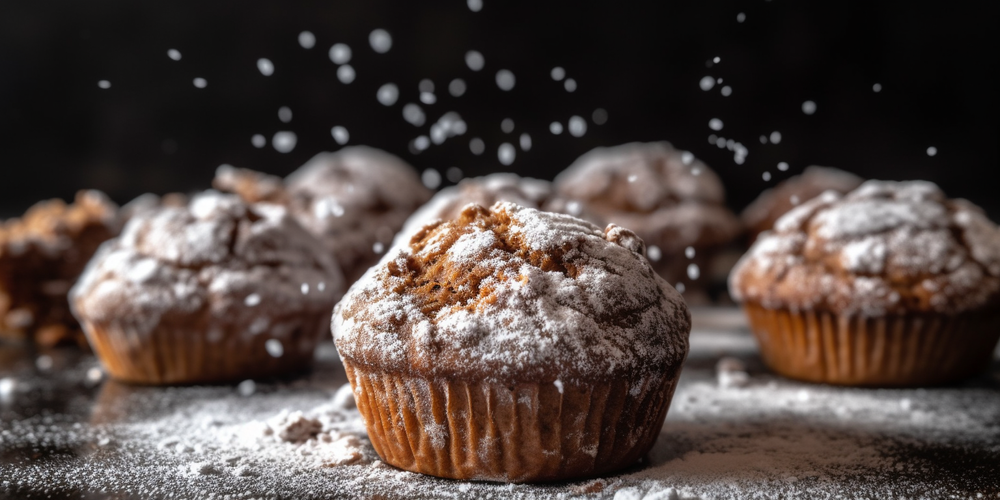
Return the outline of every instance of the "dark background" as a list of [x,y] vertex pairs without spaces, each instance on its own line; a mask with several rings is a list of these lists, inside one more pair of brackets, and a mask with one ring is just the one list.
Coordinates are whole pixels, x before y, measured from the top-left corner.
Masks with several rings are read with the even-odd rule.
[[[667,140],[707,161],[724,179],[732,208],[741,209],[766,187],[812,164],[837,166],[872,178],[933,180],[951,196],[971,199],[1000,220],[997,184],[996,12],[991,3],[726,1],[714,2],[520,2],[485,0],[481,12],[472,12],[463,0],[444,2],[330,1],[311,3],[223,1],[211,2],[74,2],[2,2],[0,15],[0,216],[16,215],[41,198],[70,196],[81,187],[101,188],[120,204],[143,192],[191,191],[208,187],[215,168],[223,163],[285,175],[319,151],[338,149],[329,129],[338,124],[350,130],[350,144],[369,144],[398,154],[420,169],[459,167],[469,176],[504,170],[549,179],[589,148],[638,140]],[[407,146],[446,111],[457,111],[468,124],[467,133],[416,155]],[[403,103],[418,102],[418,82],[426,77],[436,83],[437,104],[423,106],[428,123],[418,129],[401,119]],[[339,82],[327,50],[338,41],[352,47],[357,79],[348,86]],[[497,146],[529,132],[534,146],[505,168],[497,160]],[[547,131],[552,120],[565,124],[572,114],[588,118],[588,130],[582,138]],[[712,133],[741,142],[750,150],[744,165],[735,164],[732,152],[707,142]],[[373,52],[367,36],[376,27],[390,31],[394,45],[386,55]],[[269,142],[278,130],[295,131],[299,142],[291,153],[278,153]],[[376,89],[388,81],[400,86],[400,101],[388,108],[375,101]],[[548,76],[553,66],[562,66],[579,87],[571,94]],[[510,92],[499,91],[494,76],[501,67],[514,71],[517,86]],[[485,55],[485,69],[474,73],[463,62],[468,49]],[[458,99],[447,94],[447,83],[458,76],[468,83],[468,92]],[[316,46],[306,51],[297,41],[303,29],[316,34]],[[255,61],[263,56],[275,63],[274,75],[262,76]],[[484,139],[487,153],[475,157],[468,147],[472,136]],[[704,92],[698,83],[707,74],[725,81]],[[761,144],[759,137],[777,130],[783,135],[780,144]],[[598,126],[590,118],[597,107],[608,110],[608,122]],[[505,135],[499,126],[504,117],[515,120],[515,132]],[[281,105],[294,111],[290,124],[277,119]],[[269,144],[257,150],[250,137],[259,132]],[[806,99],[818,104],[814,116],[801,112]],[[711,117],[725,122],[719,133],[708,128]],[[172,47],[183,53],[180,62],[166,57]],[[194,88],[194,77],[206,78],[207,88]],[[788,173],[775,170],[780,160],[791,164]],[[723,84],[733,87],[729,98],[719,94]],[[98,80],[111,81],[110,90],[98,88]]]

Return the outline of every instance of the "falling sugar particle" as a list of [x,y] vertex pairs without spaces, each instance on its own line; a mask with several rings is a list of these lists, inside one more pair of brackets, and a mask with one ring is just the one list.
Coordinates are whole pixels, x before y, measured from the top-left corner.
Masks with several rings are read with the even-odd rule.
[[699,87],[704,91],[708,91],[712,89],[715,85],[715,79],[710,76],[704,76],[699,82]]
[[695,157],[694,157],[693,153],[692,153],[688,151],[684,151],[681,155],[681,159],[683,164],[686,165],[690,165],[693,161]]
[[467,0],[467,5],[471,12],[480,12],[483,7],[483,0]]
[[103,378],[104,374],[101,368],[97,367],[92,367],[87,371],[86,376],[87,380],[93,383],[99,382]]
[[269,355],[275,358],[280,358],[284,353],[283,345],[280,340],[274,339],[268,339],[265,343],[265,349]]
[[531,136],[527,133],[522,133],[519,139],[519,143],[522,151],[530,151],[532,144]]
[[271,76],[274,71],[274,65],[269,59],[265,58],[261,58],[257,60],[257,67],[261,74],[265,76]]
[[509,91],[513,89],[515,85],[516,81],[514,74],[510,71],[505,69],[500,69],[496,74],[496,83],[499,88],[504,91]]
[[627,176],[627,180],[628,182],[633,183],[638,179],[638,175],[634,174],[631,174]]
[[480,155],[484,153],[485,149],[485,144],[483,140],[477,137],[471,139],[469,144],[470,150],[474,155]]
[[181,60],[182,56],[182,55],[179,50],[173,49],[169,49],[167,52],[168,57],[173,60],[177,61]]
[[549,128],[550,132],[554,135],[558,135],[562,133],[563,129],[562,123],[558,122],[551,122]]
[[197,88],[204,88],[207,86],[207,82],[208,81],[203,78],[198,77],[193,79],[193,85]]
[[767,136],[763,135],[762,134],[759,138],[760,143],[763,144],[767,144],[768,140]]
[[402,111],[405,122],[406,121],[412,125],[419,127],[423,126],[426,121],[426,116],[420,106],[416,104],[410,103],[404,106]]
[[738,12],[737,19],[736,17],[738,23],[742,23],[745,21],[746,17],[745,13],[741,12],[739,14]]
[[341,126],[335,126],[331,128],[331,134],[337,144],[341,145],[345,145],[349,140],[350,136],[348,131],[345,127]]
[[6,401],[11,400],[15,392],[17,384],[16,379],[9,377],[0,378],[0,401]]
[[435,86],[432,80],[428,79],[422,79],[418,84],[418,90],[421,92],[428,92],[432,93],[435,89]]
[[352,50],[348,45],[341,43],[337,43],[330,47],[328,55],[331,61],[338,65],[346,64],[352,59]]
[[505,133],[511,133],[514,129],[515,125],[513,120],[509,118],[505,118],[501,123],[501,130]]
[[692,263],[687,266],[687,275],[689,279],[693,281],[698,279],[700,275],[700,269],[698,265]]
[[50,356],[46,355],[41,355],[36,358],[35,364],[38,369],[42,371],[46,371],[50,370],[53,366],[53,360]]
[[662,252],[658,246],[654,245],[650,245],[646,250],[648,260],[652,262],[658,262],[662,257]]
[[369,42],[372,49],[379,54],[387,53],[392,48],[392,39],[390,34],[384,29],[374,29],[369,36]]
[[781,171],[787,171],[789,168],[789,164],[785,162],[779,162],[777,165],[778,170]]
[[419,152],[426,150],[430,145],[430,139],[426,135],[422,135],[413,140],[412,146]]
[[379,88],[376,95],[377,101],[385,106],[392,106],[397,102],[399,94],[398,87],[392,83],[386,83]]
[[771,143],[775,144],[779,144],[780,143],[782,139],[782,135],[781,133],[777,131],[773,131],[770,135],[769,139]]
[[877,93],[881,91],[882,89],[882,85],[879,83],[875,83],[872,88],[873,92]]
[[421,92],[419,98],[422,103],[428,105],[432,105],[436,103],[436,97],[434,93],[428,92]]
[[98,83],[98,87],[102,89],[108,89],[111,87],[111,83],[107,80],[100,80]]
[[694,247],[689,246],[685,248],[685,254],[686,258],[691,259],[693,259],[696,255],[696,251]]
[[298,41],[301,47],[305,49],[310,49],[314,47],[316,41],[315,37],[313,33],[309,31],[302,31],[298,36]]
[[252,380],[248,379],[239,383],[237,387],[237,391],[241,396],[248,397],[254,394],[256,390],[256,383]]
[[717,56],[713,58],[713,63],[715,63],[717,64],[721,62],[721,58],[718,56]]
[[572,116],[568,122],[568,130],[571,135],[575,137],[581,137],[586,134],[587,127],[587,123],[582,117],[578,116]]
[[323,292],[324,291],[326,287],[325,282],[320,282],[319,284],[318,282],[317,289],[321,292]]
[[677,292],[682,294],[685,292],[686,288],[685,284],[682,282],[678,282],[674,287],[677,291]]
[[302,283],[300,287],[301,292],[303,295],[307,295],[310,291],[310,287],[308,283]]
[[282,106],[278,111],[278,116],[280,121],[284,123],[289,123],[292,119],[292,112],[290,108],[286,106]]
[[577,83],[574,79],[570,78],[567,78],[564,83],[564,87],[567,92],[574,92],[577,88]]
[[465,56],[465,61],[468,67],[473,71],[478,71],[482,69],[485,64],[485,60],[482,54],[477,51],[473,50],[467,52]]
[[355,79],[356,75],[355,71],[352,66],[348,64],[344,64],[338,68],[337,72],[337,76],[340,81],[345,84],[351,84]]
[[723,83],[723,79],[721,78],[717,78],[716,82],[717,84],[721,84]]
[[816,112],[817,106],[814,101],[809,100],[804,102],[803,102],[801,107],[803,113],[807,115],[811,115]]
[[562,81],[565,77],[565,70],[561,67],[554,67],[550,73],[552,79],[556,81]]
[[385,248],[383,243],[379,242],[375,242],[372,247],[373,252],[376,254],[382,254]]
[[266,139],[263,135],[259,134],[254,134],[251,139],[251,144],[256,148],[263,148],[267,143]]
[[691,174],[694,176],[698,176],[702,173],[701,168],[697,167],[693,167],[691,170]]
[[730,86],[723,86],[721,90],[721,95],[727,97],[731,95],[732,94],[732,90]]
[[715,142],[716,146],[721,149],[725,148],[726,146],[726,139],[723,137],[718,137]]
[[463,178],[463,174],[462,170],[458,167],[449,167],[446,172],[446,176],[447,180],[453,183],[457,183]]
[[424,170],[421,174],[421,180],[424,185],[429,189],[436,189],[440,186],[441,182],[441,176],[437,169],[429,168]]
[[716,118],[712,118],[709,122],[708,126],[709,126],[710,129],[717,131],[721,130],[723,127],[723,123],[720,119]]
[[295,149],[297,141],[297,136],[294,132],[288,131],[280,131],[275,133],[272,139],[272,145],[279,153],[288,153]]
[[247,307],[253,307],[259,305],[261,301],[260,294],[253,293],[246,296],[244,302]]
[[795,195],[791,195],[789,200],[792,205],[798,205],[800,202],[799,196]]
[[511,165],[514,161],[516,156],[516,151],[513,145],[509,143],[504,143],[499,146],[498,151],[498,158],[501,164],[507,166]]
[[448,89],[450,94],[454,97],[461,97],[466,91],[466,85],[464,80],[456,78],[449,83]]
[[938,151],[936,147],[932,146],[927,148],[926,153],[928,156],[932,157],[936,155]]
[[608,119],[608,114],[606,110],[602,108],[596,108],[592,114],[592,121],[597,125],[602,125],[606,123]]
[[771,179],[771,174],[769,171],[765,171],[762,175],[762,179],[766,182],[770,181]]

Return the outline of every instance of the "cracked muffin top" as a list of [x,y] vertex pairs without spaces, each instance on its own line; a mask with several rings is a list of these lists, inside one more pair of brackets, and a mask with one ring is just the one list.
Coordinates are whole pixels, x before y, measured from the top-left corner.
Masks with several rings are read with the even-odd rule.
[[209,191],[194,196],[187,206],[152,209],[139,212],[128,223],[120,236],[101,247],[71,292],[71,302],[78,317],[85,321],[119,323],[140,334],[151,332],[161,321],[187,324],[192,331],[213,326],[234,326],[251,336],[268,328],[267,319],[332,308],[344,290],[343,278],[335,263],[316,238],[306,231],[279,205],[246,203],[236,196]]
[[1000,230],[978,207],[964,200],[949,200],[935,184],[922,181],[899,182],[869,181],[845,196],[829,191],[793,209],[777,221],[773,231],[764,232],[734,269],[730,277],[730,291],[737,300],[756,302],[768,308],[810,309],[875,316],[916,312],[956,313],[1000,307]]
[[689,153],[676,150],[667,142],[631,143],[609,148],[597,148],[583,155],[556,177],[554,183],[560,206],[553,205],[550,209],[580,215],[601,225],[612,223],[633,229],[649,245],[655,245],[666,254],[683,252],[687,246],[705,247],[725,244],[737,236],[741,229],[738,219],[724,204],[725,193],[721,181],[709,167]]
[[644,255],[644,242],[631,231],[610,224],[605,230],[574,217],[527,208],[508,202],[498,202],[489,209],[470,204],[453,220],[428,224],[405,245],[397,247],[355,284],[334,311],[332,330],[341,356],[382,371],[416,373],[426,377],[453,376],[500,383],[608,379],[626,375],[640,377],[648,373],[675,373],[686,354],[691,315],[679,294],[652,270]]

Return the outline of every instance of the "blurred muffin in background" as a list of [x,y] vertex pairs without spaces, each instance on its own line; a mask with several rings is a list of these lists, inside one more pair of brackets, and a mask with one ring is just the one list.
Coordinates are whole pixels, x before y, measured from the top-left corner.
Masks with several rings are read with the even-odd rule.
[[729,266],[716,264],[722,253],[741,233],[741,225],[735,214],[725,206],[725,191],[717,175],[706,165],[689,152],[676,150],[669,142],[631,143],[609,148],[597,148],[583,155],[554,179],[556,197],[546,204],[546,210],[558,211],[581,217],[602,226],[614,224],[631,229],[646,242],[648,258],[658,273],[681,291],[690,303],[707,302],[709,288],[724,288]]
[[19,219],[11,219],[0,224],[0,336],[11,338],[28,339],[47,347],[66,342],[74,342],[86,347],[86,341],[76,320],[72,316],[67,299],[67,293],[101,243],[115,236],[120,228],[116,205],[99,191],[85,190],[78,192],[72,205],[56,199],[41,202],[33,206]]
[[740,216],[748,232],[749,243],[753,243],[762,232],[771,229],[779,218],[793,208],[812,199],[826,191],[831,190],[843,195],[857,188],[863,183],[864,179],[846,171],[830,167],[808,166],[801,175],[794,176],[761,193],[756,200],[744,209]]
[[220,190],[236,193],[249,202],[266,201],[285,205],[304,227],[319,237],[334,254],[348,282],[352,283],[380,258],[408,217],[431,197],[431,192],[422,183],[415,170],[401,159],[386,152],[365,146],[346,147],[334,153],[321,153],[284,179],[248,170],[223,166],[218,170],[213,186]]
[[80,320],[93,348],[111,375],[118,380],[147,384],[168,384],[229,381],[281,375],[302,370],[311,365],[314,348],[325,332],[333,306],[344,291],[343,278],[335,261],[319,240],[299,225],[284,206],[273,204],[247,204],[237,196],[210,191],[196,195],[186,207],[162,207],[138,212],[127,224],[121,236],[104,244],[94,257],[70,294],[74,313]]
[[496,173],[485,176],[464,179],[456,185],[444,188],[409,217],[395,240],[394,245],[407,245],[410,238],[426,225],[439,220],[445,221],[453,219],[459,215],[466,205],[473,204],[488,207],[499,201],[509,201],[528,208],[540,209],[552,196],[552,182],[531,178],[521,177],[512,173]]

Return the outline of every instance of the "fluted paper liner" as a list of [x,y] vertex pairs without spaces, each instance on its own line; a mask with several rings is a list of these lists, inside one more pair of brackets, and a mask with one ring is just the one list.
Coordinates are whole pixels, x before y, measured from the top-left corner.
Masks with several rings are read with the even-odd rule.
[[370,370],[345,358],[344,364],[373,446],[385,462],[402,469],[446,478],[518,482],[536,482],[571,479],[611,472],[632,464],[650,450],[660,431],[679,376],[652,375],[640,380],[620,380],[582,384],[520,383],[509,386],[490,382],[436,379]]
[[[232,326],[220,332],[213,339],[202,325],[157,325],[152,332],[139,331],[118,323],[98,324],[84,320],[83,324],[90,344],[110,375],[118,380],[131,383],[160,385],[241,381],[250,378],[263,378],[298,372],[312,365],[314,351],[319,338],[325,333],[328,323],[325,314],[314,314],[307,318],[299,318],[271,326],[276,331],[288,332],[280,335],[270,335],[268,330],[254,336]],[[271,338],[280,340],[283,350],[282,356],[275,357],[268,353],[265,344]]]
[[988,366],[1000,334],[1000,311],[988,311],[955,315],[929,313],[872,317],[860,315],[841,315],[820,311],[793,311],[782,309],[769,309],[753,302],[744,305],[752,330],[759,343],[763,360],[774,371],[787,377],[806,381],[845,385],[876,386],[912,386],[941,384],[957,381],[978,374]]

